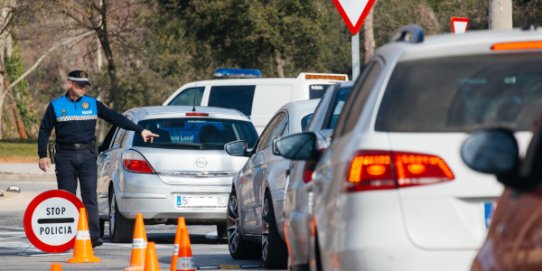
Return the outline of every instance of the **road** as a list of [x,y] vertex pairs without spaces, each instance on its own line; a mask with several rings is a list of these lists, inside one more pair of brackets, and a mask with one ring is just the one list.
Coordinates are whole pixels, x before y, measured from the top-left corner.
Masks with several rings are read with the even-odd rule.
[[[56,183],[52,174],[35,174],[35,172],[24,172],[20,174],[6,174],[5,165],[0,164],[0,191],[4,193],[0,200],[0,270],[50,270],[51,263],[58,262],[62,263],[62,270],[122,270],[129,266],[131,251],[131,244],[117,244],[111,243],[107,235],[107,227],[103,245],[94,249],[94,254],[101,259],[101,263],[71,264],[65,262],[73,256],[73,249],[65,253],[52,254],[44,253],[32,246],[25,236],[22,220],[27,205],[35,196],[44,191],[56,189]],[[226,240],[216,238],[216,226],[188,226],[192,245],[193,259],[199,270],[219,270],[223,269],[238,270],[263,270],[261,262],[256,260],[234,260],[229,255]],[[157,254],[161,270],[169,270],[171,262],[176,225],[146,225],[146,229],[148,241],[156,243]],[[21,193],[5,191],[10,185],[16,185],[21,189]]]

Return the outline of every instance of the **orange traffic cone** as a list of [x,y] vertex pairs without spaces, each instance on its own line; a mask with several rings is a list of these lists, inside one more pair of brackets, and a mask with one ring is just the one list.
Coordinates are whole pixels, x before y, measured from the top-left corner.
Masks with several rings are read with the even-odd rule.
[[96,262],[100,262],[101,260],[94,256],[93,250],[91,242],[87,219],[86,209],[81,207],[79,213],[78,228],[75,241],[73,257],[67,260],[68,263],[79,263]]
[[154,242],[149,242],[146,251],[145,262],[144,267],[144,271],[160,271],[155,244]]
[[179,247],[182,233],[181,230],[186,228],[185,218],[183,217],[179,217],[178,220],[178,224],[175,237],[174,246],[171,263],[170,267],[170,271],[176,271],[178,252],[179,254]]
[[147,247],[147,237],[144,225],[143,217],[141,213],[137,213],[136,218],[134,231],[133,238],[133,242],[131,256],[130,265],[125,271],[137,269],[143,269],[145,261],[145,255]]
[[188,229],[186,227],[183,229],[181,229],[181,238],[179,246],[179,250],[176,268],[176,271],[195,271],[196,269],[193,262],[192,255],[191,245],[189,237]]
[[62,271],[62,265],[59,263],[52,263],[51,266],[51,271]]

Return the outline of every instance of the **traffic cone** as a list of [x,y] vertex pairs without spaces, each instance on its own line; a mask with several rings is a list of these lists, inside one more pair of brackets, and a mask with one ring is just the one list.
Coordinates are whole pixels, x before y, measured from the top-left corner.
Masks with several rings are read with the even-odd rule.
[[145,257],[147,246],[147,238],[142,214],[138,213],[136,216],[133,238],[133,244],[131,254],[130,266],[124,270],[126,271],[137,269],[143,269],[145,261]]
[[144,267],[144,271],[160,271],[155,244],[154,242],[149,242],[146,251],[145,262]]
[[181,238],[179,246],[179,250],[177,262],[176,267],[176,271],[195,271],[196,269],[193,262],[191,246],[189,236],[188,230],[186,227],[183,229],[181,229]]
[[181,239],[181,234],[182,234],[181,230],[186,228],[185,218],[183,217],[179,217],[178,219],[178,223],[176,233],[174,244],[174,246],[171,263],[170,267],[170,271],[176,271],[178,252],[179,254],[179,247]]
[[62,271],[62,265],[59,263],[52,263],[51,266],[51,271]]
[[79,214],[78,227],[76,236],[75,240],[74,251],[73,257],[67,260],[68,263],[79,263],[96,262],[100,262],[101,260],[94,256],[93,250],[91,242],[87,219],[86,208],[79,208]]

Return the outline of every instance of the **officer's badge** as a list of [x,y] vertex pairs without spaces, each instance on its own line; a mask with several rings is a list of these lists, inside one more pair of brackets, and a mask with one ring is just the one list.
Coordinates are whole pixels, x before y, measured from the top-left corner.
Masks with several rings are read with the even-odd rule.
[[66,116],[67,114],[67,113],[66,109],[62,109],[61,114],[62,116]]
[[89,107],[89,104],[86,102],[83,102],[82,106],[85,110],[86,109]]

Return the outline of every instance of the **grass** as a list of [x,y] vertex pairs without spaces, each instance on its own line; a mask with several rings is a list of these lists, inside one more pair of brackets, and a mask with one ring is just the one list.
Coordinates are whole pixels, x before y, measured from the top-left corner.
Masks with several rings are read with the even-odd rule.
[[0,143],[0,157],[16,156],[19,157],[37,157],[37,142],[24,142],[10,141],[6,141],[2,140]]

